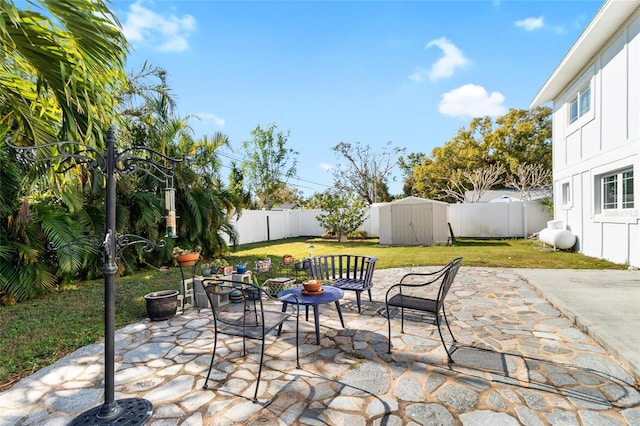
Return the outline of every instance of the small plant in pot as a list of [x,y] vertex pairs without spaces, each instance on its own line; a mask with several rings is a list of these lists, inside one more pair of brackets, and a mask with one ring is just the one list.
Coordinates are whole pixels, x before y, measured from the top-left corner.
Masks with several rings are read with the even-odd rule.
[[204,276],[211,276],[212,274],[212,264],[210,263],[203,263],[201,266],[201,275]]
[[187,249],[176,246],[173,250],[172,254],[176,262],[181,266],[192,266],[196,264],[200,258],[200,254],[202,250],[200,246],[197,246],[193,249]]
[[294,262],[294,266],[295,270],[300,271],[304,270],[305,268],[305,259],[295,259]]
[[226,259],[222,258],[215,258],[211,263],[211,269],[213,273],[221,275],[227,275],[225,270],[229,265],[228,261]]
[[258,258],[259,258],[256,262],[256,268],[255,268],[257,272],[267,272],[271,270],[272,264],[271,258],[268,257],[266,253],[265,254],[259,255]]

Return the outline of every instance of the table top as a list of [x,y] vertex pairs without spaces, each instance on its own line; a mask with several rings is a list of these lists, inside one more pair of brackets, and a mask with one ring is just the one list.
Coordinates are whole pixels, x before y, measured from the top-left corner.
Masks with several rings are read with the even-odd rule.
[[297,287],[284,290],[278,294],[279,298],[288,294],[294,294],[297,296],[299,304],[304,305],[315,305],[324,304],[337,301],[344,296],[343,290],[332,286],[323,285],[322,288],[324,292],[318,295],[306,295],[302,294],[303,287]]

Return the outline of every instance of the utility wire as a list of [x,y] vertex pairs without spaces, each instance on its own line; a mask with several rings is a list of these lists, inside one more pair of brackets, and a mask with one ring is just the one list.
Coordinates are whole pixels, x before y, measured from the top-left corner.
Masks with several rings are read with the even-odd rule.
[[[296,175],[292,178],[299,182],[303,182],[308,184],[315,185],[325,188],[329,188],[332,186],[329,185],[305,179]],[[216,152],[216,155],[238,162],[242,162],[242,159],[234,156],[230,154],[221,152]],[[315,190],[317,189],[308,186],[302,185],[298,183],[294,184],[291,185],[301,188],[311,190]],[[232,166],[221,163],[220,163],[221,167],[232,170]]]

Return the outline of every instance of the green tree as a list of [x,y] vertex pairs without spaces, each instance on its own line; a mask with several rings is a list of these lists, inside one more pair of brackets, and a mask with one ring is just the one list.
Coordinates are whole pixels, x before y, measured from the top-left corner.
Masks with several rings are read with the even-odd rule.
[[286,147],[290,132],[277,131],[277,125],[272,124],[264,130],[259,124],[251,133],[254,139],[242,143],[246,155],[242,165],[242,170],[252,192],[258,198],[259,206],[269,210],[273,207],[274,203],[278,202],[277,196],[286,185],[288,180],[296,174],[297,156],[298,152]]
[[[535,108],[531,110],[511,110],[503,116],[497,118],[495,123],[488,117],[472,119],[469,127],[458,130],[454,138],[441,147],[437,147],[432,150],[430,158],[422,160],[421,164],[415,167],[413,173],[413,188],[416,194],[423,197],[451,201],[456,201],[449,190],[452,177],[464,177],[465,173],[474,173],[500,166],[500,176],[494,177],[497,185],[503,185],[510,174],[516,173],[519,165],[528,164],[542,164],[545,169],[551,170],[551,112],[549,108]],[[458,193],[463,189],[472,190],[474,185],[469,179],[462,179],[457,182],[463,186],[456,189]]]
[[417,153],[409,153],[406,158],[401,155],[398,159],[398,165],[402,172],[404,184],[403,185],[403,192],[405,196],[412,196],[416,195],[414,188],[415,184],[414,179],[413,172],[416,167],[430,161],[424,153],[419,152]]
[[343,191],[356,193],[369,204],[380,202],[389,201],[388,184],[395,162],[395,158],[406,149],[395,147],[390,140],[380,152],[374,152],[369,145],[363,145],[358,142],[354,143],[341,142],[332,148],[345,163],[340,163],[333,171],[335,186]]
[[352,193],[341,195],[338,191],[332,190],[328,190],[321,195],[321,209],[324,211],[316,217],[320,225],[331,234],[335,234],[340,242],[346,241],[348,234],[357,230],[363,224],[369,209],[368,204],[361,198]]
[[230,166],[231,167],[231,171],[229,175],[229,191],[237,197],[241,202],[241,208],[251,209],[253,207],[251,193],[245,189],[244,182],[244,175],[241,169],[236,162],[232,162]]
[[511,109],[504,115],[497,118],[495,129],[491,135],[491,143],[495,150],[497,161],[503,164],[509,173],[515,173],[519,165],[530,164],[539,164],[546,170],[552,170],[552,122],[551,118],[552,110],[548,107],[537,107],[529,110],[517,109]]
[[[56,285],[56,276],[67,275],[76,271],[87,259],[81,247],[72,254],[62,255],[59,263],[47,247],[47,241],[59,246],[83,234],[91,216],[83,206],[82,188],[92,183],[77,166],[63,172],[57,162],[28,164],[21,153],[6,146],[5,141],[24,146],[33,146],[60,140],[78,140],[98,149],[102,148],[103,130],[114,120],[117,103],[116,91],[126,79],[123,65],[128,47],[117,20],[102,0],[43,0],[30,3],[30,9],[20,10],[11,2],[0,2],[0,44],[4,59],[0,74],[0,155],[2,159],[2,184],[0,188],[3,207],[0,216],[0,293],[5,303],[11,303],[31,297]],[[35,154],[46,157],[58,155],[56,149],[38,149]]]

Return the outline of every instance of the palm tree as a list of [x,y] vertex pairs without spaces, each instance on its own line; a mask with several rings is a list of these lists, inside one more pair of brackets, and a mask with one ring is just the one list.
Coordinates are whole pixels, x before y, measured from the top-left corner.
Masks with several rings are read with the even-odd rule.
[[[121,121],[123,137],[132,145],[147,146],[171,158],[184,158],[185,162],[177,166],[173,183],[176,190],[176,207],[179,215],[178,228],[180,240],[170,242],[155,260],[147,255],[149,261],[162,264],[172,259],[171,252],[176,243],[181,245],[202,246],[204,256],[215,256],[227,251],[228,247],[223,234],[227,235],[231,243],[235,244],[237,240],[236,232],[230,221],[234,214],[238,213],[242,204],[240,199],[223,185],[220,178],[221,164],[215,151],[229,146],[228,137],[219,132],[194,141],[193,131],[188,124],[189,117],[182,118],[175,116],[174,103],[166,79],[166,72],[160,68],[145,64],[139,73],[130,77],[127,89],[122,98],[125,119]],[[164,225],[159,221],[152,225],[151,214],[161,216],[162,208],[157,203],[157,210],[153,209],[151,200],[146,200],[146,230],[137,229],[148,238],[161,237]],[[147,178],[138,182],[138,192],[154,188],[155,200],[161,200],[163,188],[156,180]],[[140,199],[120,199],[120,205],[132,211],[142,211],[131,203]]]
[[[102,146],[103,130],[113,119],[117,101],[115,94],[125,78],[123,65],[127,48],[117,20],[102,0],[43,0],[30,3],[30,9],[19,10],[12,2],[0,1],[0,46],[4,58],[0,72],[0,156],[2,160],[2,175],[0,221],[0,291],[6,303],[22,300],[56,284],[56,279],[73,273],[86,261],[87,253],[80,250],[62,257],[60,266],[47,247],[47,241],[62,245],[81,234],[90,221],[90,214],[83,207],[82,190],[92,182],[80,169],[74,167],[65,173],[57,174],[57,162],[29,166],[20,153],[5,145],[6,139],[17,145],[32,146],[60,140],[79,140],[98,148]],[[41,156],[56,156],[58,151],[52,148],[35,151]]]
[[101,140],[103,131],[114,117],[114,111],[118,104],[115,95],[125,79],[124,63],[128,47],[116,17],[102,0],[40,0],[39,4],[31,1],[34,9],[19,10],[10,2],[4,1],[0,3],[0,18],[4,24],[0,26],[1,47],[4,60],[0,73],[0,101],[2,122],[21,136],[15,138],[25,144],[50,142],[56,138],[85,141],[91,144],[93,138]]

